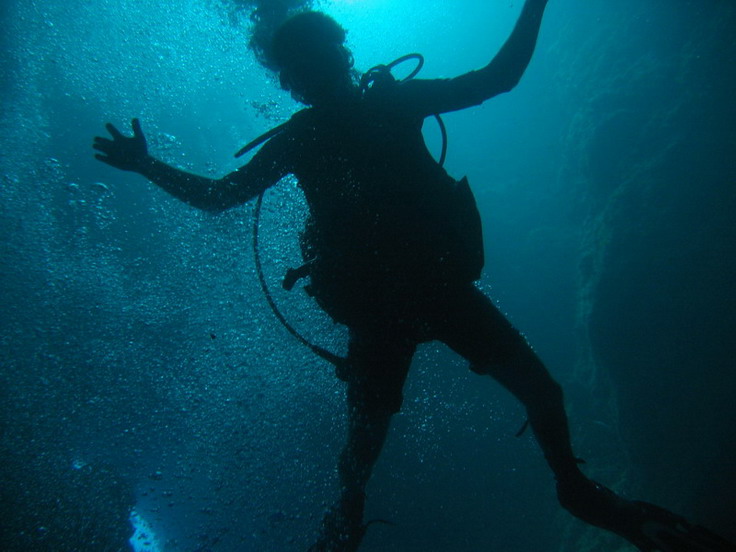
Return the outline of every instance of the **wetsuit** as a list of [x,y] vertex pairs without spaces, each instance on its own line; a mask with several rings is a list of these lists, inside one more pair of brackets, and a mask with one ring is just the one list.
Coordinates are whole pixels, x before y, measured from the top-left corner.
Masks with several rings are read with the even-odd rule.
[[[479,277],[483,262],[481,230],[477,210],[466,182],[452,179],[425,148],[421,130],[425,117],[476,105],[499,92],[498,75],[482,70],[445,80],[417,80],[376,86],[363,95],[357,93],[330,107],[311,108],[298,113],[284,131],[269,141],[244,168],[230,176],[236,190],[239,182],[248,182],[248,194],[254,194],[289,173],[295,175],[311,209],[304,252],[311,265],[311,288],[319,304],[336,320],[351,328],[347,367],[337,375],[348,382],[349,436],[339,467],[343,491],[342,510],[351,525],[362,517],[363,490],[382,446],[390,417],[401,408],[402,390],[415,349],[419,343],[438,339],[469,360],[475,371],[493,376],[525,404],[531,425],[557,477],[578,471],[570,446],[560,387],[554,382],[525,340],[473,284]],[[262,188],[252,186],[260,180]]]

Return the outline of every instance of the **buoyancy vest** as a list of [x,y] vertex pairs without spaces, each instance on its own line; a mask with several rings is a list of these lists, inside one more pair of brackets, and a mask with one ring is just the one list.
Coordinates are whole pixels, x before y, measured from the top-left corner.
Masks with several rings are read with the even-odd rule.
[[[419,166],[426,181],[411,191],[416,201],[392,211],[372,208],[396,190],[381,189],[381,179],[372,178],[374,186],[369,197],[356,194],[351,198],[366,208],[350,211],[349,216],[336,231],[333,217],[315,216],[314,201],[310,202],[311,214],[301,237],[304,266],[287,272],[283,285],[290,290],[299,278],[311,276],[311,284],[305,288],[334,320],[350,325],[378,310],[384,312],[386,306],[412,302],[418,296],[436,288],[479,279],[484,263],[481,221],[475,200],[466,178],[457,181],[449,177],[437,162],[427,156]],[[310,131],[323,135],[330,135],[329,125],[320,124],[317,109],[307,108],[294,114],[290,120],[255,140],[238,152],[238,156],[281,133],[296,137]],[[390,101],[391,88],[398,83],[390,74],[391,63],[369,89],[364,89],[363,102],[379,99]],[[437,116],[445,140],[440,161],[444,161],[446,139],[441,119]],[[376,127],[376,122],[368,118],[365,126]],[[374,145],[386,141],[374,135]],[[270,297],[261,275],[264,292]],[[354,128],[353,132],[361,134],[362,128]],[[309,203],[311,190],[305,189]],[[258,216],[255,223],[257,245]],[[385,130],[390,133],[392,127],[388,123]],[[288,329],[288,323],[277,313]]]
[[435,288],[478,280],[484,263],[481,219],[466,177],[456,182],[427,153],[419,128],[393,128],[406,124],[375,108],[385,94],[389,104],[392,82],[385,82],[375,87],[346,114],[325,114],[315,109],[304,110],[294,118],[290,132],[298,145],[313,150],[305,152],[307,167],[295,170],[312,212],[302,236],[302,250],[306,267],[294,274],[311,275],[309,290],[321,305],[335,320],[349,325],[356,316],[364,317],[371,310],[389,310]]

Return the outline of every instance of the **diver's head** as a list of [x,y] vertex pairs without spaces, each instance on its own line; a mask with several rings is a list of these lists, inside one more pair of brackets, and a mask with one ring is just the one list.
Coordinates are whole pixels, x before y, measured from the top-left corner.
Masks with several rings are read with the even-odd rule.
[[278,71],[282,88],[291,92],[293,97],[303,103],[310,105],[323,105],[337,100],[355,89],[352,53],[344,46],[346,31],[334,20],[321,12],[307,11],[293,16],[284,22],[275,32],[269,54],[271,65]]

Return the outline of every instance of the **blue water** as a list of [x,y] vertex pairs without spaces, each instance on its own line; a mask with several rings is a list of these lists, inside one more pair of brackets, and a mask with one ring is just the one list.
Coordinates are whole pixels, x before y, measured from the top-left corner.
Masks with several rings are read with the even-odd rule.
[[[0,541],[4,550],[98,551],[135,549],[185,552],[305,550],[337,488],[335,462],[345,429],[343,388],[326,365],[289,336],[269,311],[254,273],[251,205],[216,216],[194,211],[133,174],[116,171],[94,160],[90,143],[108,121],[128,130],[131,117],[140,117],[154,156],[200,174],[221,175],[239,166],[234,151],[299,108],[248,50],[250,3],[221,0],[5,0],[0,6],[0,176],[0,382]],[[487,261],[481,285],[525,334],[566,392],[576,447],[589,475],[625,494],[662,504],[733,538],[736,514],[736,370],[736,339],[736,191],[736,6],[723,0],[550,1],[535,57],[518,88],[477,108],[447,115],[449,174],[469,177],[483,216]],[[557,507],[552,478],[530,434],[514,439],[525,413],[497,384],[474,375],[448,349],[429,344],[419,350],[405,391],[406,398],[368,489],[367,517],[393,521],[371,526],[361,551],[631,551],[623,541],[584,526]],[[416,50],[425,54],[424,78],[452,76],[486,64],[505,40],[521,8],[520,0],[324,0],[315,4],[344,24],[359,70]],[[298,233],[306,208],[294,182],[287,179],[266,195],[261,232],[266,275],[288,319],[309,338],[338,352],[345,348],[345,331],[328,320],[302,291],[282,292],[277,284],[285,269],[298,263]],[[428,120],[425,137],[433,152],[441,148],[436,127]]]

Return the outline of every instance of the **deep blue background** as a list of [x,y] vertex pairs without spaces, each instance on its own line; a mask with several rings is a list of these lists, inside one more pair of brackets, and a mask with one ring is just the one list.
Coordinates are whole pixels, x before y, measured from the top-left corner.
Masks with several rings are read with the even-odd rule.
[[[1,288],[0,351],[0,537],[6,550],[119,550],[127,538],[132,507],[152,523],[163,551],[305,550],[336,487],[335,461],[344,433],[343,388],[327,367],[291,338],[268,311],[254,275],[250,205],[217,217],[197,212],[129,173],[117,172],[93,160],[90,140],[108,120],[125,129],[131,117],[140,116],[153,153],[168,163],[215,176],[237,168],[232,152],[298,108],[247,50],[249,18],[221,1],[7,0],[0,5]],[[448,115],[450,174],[470,177],[485,224],[487,267],[481,284],[525,334],[567,392],[576,446],[589,474],[621,492],[663,504],[736,539],[735,346],[736,71],[736,9],[730,1],[551,0],[534,60],[518,89],[472,110]],[[473,374],[447,350],[428,344],[416,356],[405,401],[369,488],[368,517],[390,518],[396,525],[371,527],[363,547],[366,551],[629,550],[624,543],[574,521],[556,505],[552,479],[530,435],[514,439],[525,413],[500,387]],[[484,65],[504,42],[521,7],[520,1],[346,0],[318,4],[346,25],[359,70],[419,50],[428,58],[422,77],[451,76]],[[275,290],[285,268],[298,263],[297,233],[305,208],[293,181],[285,181],[266,196],[263,226],[266,272]],[[300,291],[276,297],[299,330],[337,351],[344,346],[344,331],[332,325]],[[427,121],[427,142],[438,150],[437,130]]]

